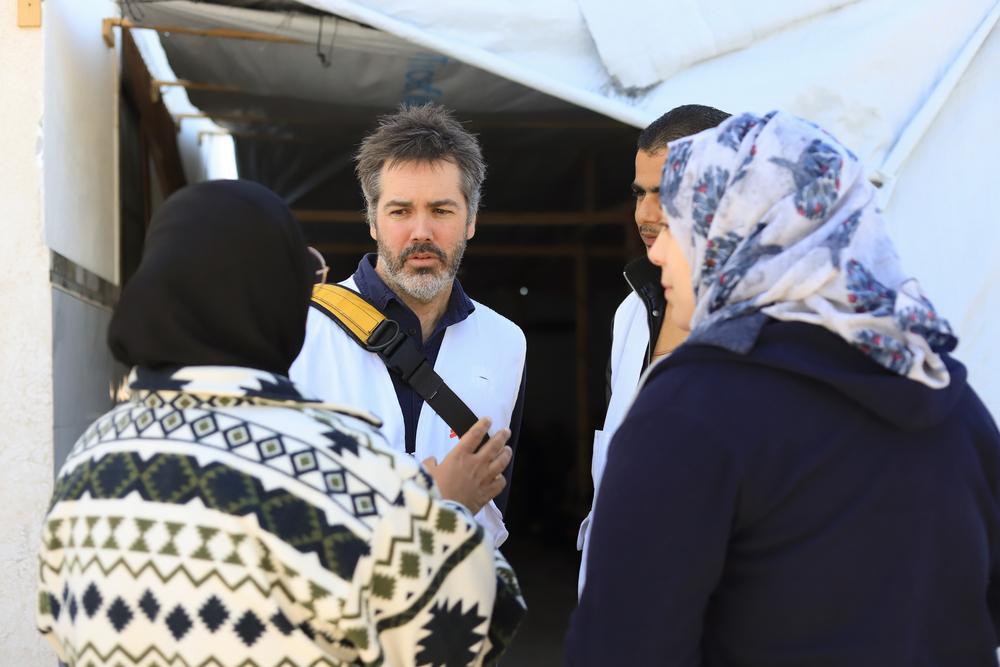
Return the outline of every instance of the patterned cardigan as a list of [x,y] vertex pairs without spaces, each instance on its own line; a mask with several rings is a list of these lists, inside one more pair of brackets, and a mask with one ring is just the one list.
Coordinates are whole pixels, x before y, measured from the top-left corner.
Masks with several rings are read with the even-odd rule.
[[331,665],[488,665],[497,662],[526,609],[513,573],[498,551],[483,541],[483,531],[464,507],[441,499],[431,479],[413,459],[385,447],[373,418],[349,409],[306,401],[287,378],[255,370],[230,367],[185,367],[163,374],[137,368],[130,379],[131,398],[96,421],[79,439],[58,476],[44,531],[40,557],[38,626],[68,665],[135,665],[276,667]]

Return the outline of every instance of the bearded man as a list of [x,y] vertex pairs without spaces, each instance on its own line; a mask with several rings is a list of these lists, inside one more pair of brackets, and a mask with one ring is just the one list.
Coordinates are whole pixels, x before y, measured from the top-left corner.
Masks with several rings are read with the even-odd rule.
[[[356,159],[356,172],[367,204],[367,221],[378,252],[364,255],[353,275],[339,283],[354,290],[398,325],[414,340],[444,381],[479,417],[491,420],[490,434],[509,427],[508,445],[516,454],[524,393],[525,338],[519,327],[481,303],[469,299],[456,277],[467,242],[474,235],[485,167],[478,142],[446,110],[436,105],[406,107],[381,119],[377,129],[364,139]],[[408,384],[387,369],[378,355],[362,348],[320,309],[312,308],[308,316],[306,342],[289,372],[293,381],[311,395],[328,402],[363,406],[385,420],[381,431],[391,446],[421,459],[444,493],[460,475],[461,460],[449,454],[459,437]],[[498,545],[508,536],[503,520],[514,457],[503,472],[504,490],[478,512],[477,518]]]

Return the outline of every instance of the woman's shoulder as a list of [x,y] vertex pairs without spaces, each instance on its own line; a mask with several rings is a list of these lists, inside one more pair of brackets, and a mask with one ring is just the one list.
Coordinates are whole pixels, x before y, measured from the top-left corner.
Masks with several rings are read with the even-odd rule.
[[721,405],[731,402],[741,405],[799,390],[801,379],[787,370],[760,363],[750,355],[742,355],[719,348],[699,345],[683,345],[651,369],[642,387],[649,398],[655,396],[678,406],[690,406]]

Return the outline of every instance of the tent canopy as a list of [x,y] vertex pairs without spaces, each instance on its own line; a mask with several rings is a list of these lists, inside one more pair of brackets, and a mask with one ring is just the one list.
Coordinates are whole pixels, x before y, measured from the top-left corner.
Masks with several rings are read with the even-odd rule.
[[[121,4],[131,19],[147,24],[239,29],[284,36],[297,42],[284,44],[161,33],[164,50],[177,77],[217,88],[188,88],[192,103],[234,134],[241,173],[271,185],[297,207],[341,212],[361,208],[349,157],[375,116],[405,102],[437,101],[451,108],[482,137],[491,171],[485,201],[488,212],[570,212],[597,223],[628,218],[626,195],[635,131],[674,106],[695,102],[734,112],[784,109],[820,123],[858,153],[883,189],[883,203],[906,260],[965,338],[959,355],[971,362],[973,376],[994,412],[1000,412],[1000,356],[992,354],[992,340],[1000,340],[1000,318],[983,315],[985,307],[1000,306],[995,270],[1000,234],[979,202],[990,186],[988,156],[1000,152],[1000,138],[987,110],[1000,110],[1000,85],[985,73],[1000,70],[999,2],[995,0],[787,0],[678,2],[581,0],[470,2],[455,0],[220,0],[212,2],[130,0]],[[948,200],[949,236],[978,239],[961,246],[962,256],[940,256],[941,198]],[[564,227],[539,224],[516,239],[558,243]],[[585,241],[622,243],[622,238],[597,231]]]
[[671,107],[695,101],[731,111],[784,109],[822,124],[855,150],[881,182],[893,178],[902,160],[891,155],[894,147],[908,154],[913,142],[906,131],[920,135],[926,128],[921,115],[935,112],[949,92],[935,96],[936,89],[953,84],[948,70],[968,64],[962,52],[976,49],[997,19],[997,0],[909,0],[770,0],[751,4],[720,0],[664,6],[651,0],[610,3],[599,0],[566,0],[469,3],[456,0],[422,3],[403,0],[219,0],[215,2],[165,1],[124,4],[125,9],[146,22],[236,28],[288,36],[316,48],[288,45],[280,51],[234,40],[205,41],[179,36],[165,39],[172,66],[180,74],[198,75],[195,80],[222,82],[247,93],[248,97],[228,96],[229,109],[217,97],[200,96],[197,105],[216,116],[274,116],[274,108],[295,108],[297,115],[280,121],[329,128],[371,117],[371,111],[391,108],[401,102],[439,101],[471,119],[477,114],[547,114],[555,120],[576,118],[583,108],[640,128]]

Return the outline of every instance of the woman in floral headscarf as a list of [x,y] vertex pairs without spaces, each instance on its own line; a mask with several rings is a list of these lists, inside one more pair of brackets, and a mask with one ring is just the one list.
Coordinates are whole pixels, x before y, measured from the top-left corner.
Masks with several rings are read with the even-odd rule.
[[797,666],[996,665],[997,623],[1000,613],[1000,434],[966,379],[966,369],[947,354],[957,343],[950,327],[903,272],[857,158],[826,132],[786,113],[735,116],[716,129],[671,144],[660,192],[668,220],[651,251],[678,324],[691,332],[688,342],[650,372],[615,440],[596,509],[587,583],[568,638],[568,664]]

